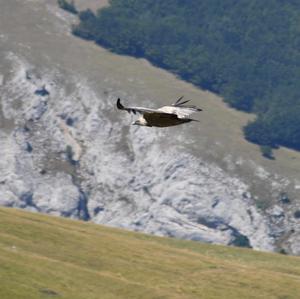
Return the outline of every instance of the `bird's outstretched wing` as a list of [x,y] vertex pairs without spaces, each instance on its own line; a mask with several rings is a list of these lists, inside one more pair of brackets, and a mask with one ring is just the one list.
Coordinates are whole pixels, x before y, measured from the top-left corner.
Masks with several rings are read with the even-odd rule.
[[174,104],[173,104],[169,106],[164,106],[158,109],[154,109],[141,107],[124,107],[121,103],[120,98],[118,98],[117,103],[117,108],[121,110],[124,110],[130,113],[135,113],[133,114],[140,113],[142,114],[147,113],[157,113],[161,115],[162,117],[162,114],[169,115],[169,116],[174,115],[178,117],[178,118],[185,119],[189,117],[192,113],[201,111],[203,110],[193,105],[185,105],[189,100],[182,101],[183,97],[182,95]]
[[124,107],[121,103],[120,98],[118,98],[117,103],[117,105],[116,103],[118,109],[127,111],[128,113],[132,113],[134,114],[139,113],[143,114],[144,113],[158,113],[162,114],[162,113],[166,114],[170,114],[170,113],[163,111],[158,110],[160,109],[155,109],[140,107]]

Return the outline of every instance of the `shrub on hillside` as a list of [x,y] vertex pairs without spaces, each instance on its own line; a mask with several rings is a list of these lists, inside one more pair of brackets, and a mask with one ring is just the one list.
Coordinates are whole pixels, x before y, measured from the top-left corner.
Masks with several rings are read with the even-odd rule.
[[65,0],[58,0],[58,3],[59,7],[69,12],[74,14],[78,14],[78,12],[77,8],[76,8],[73,0],[70,2],[69,2]]

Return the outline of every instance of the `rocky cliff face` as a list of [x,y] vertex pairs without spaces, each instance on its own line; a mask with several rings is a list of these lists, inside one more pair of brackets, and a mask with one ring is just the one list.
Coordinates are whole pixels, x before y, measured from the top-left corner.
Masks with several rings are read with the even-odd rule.
[[[0,204],[30,210],[86,220],[155,234],[222,244],[242,245],[264,250],[274,250],[284,246],[286,250],[295,254],[299,253],[298,219],[293,216],[298,204],[295,199],[292,204],[284,201],[284,188],[290,187],[297,195],[297,182],[278,174],[273,174],[253,160],[231,154],[216,159],[217,152],[201,153],[204,149],[210,150],[212,146],[221,147],[216,143],[207,148],[207,140],[203,128],[185,127],[165,129],[145,128],[129,126],[132,117],[115,110],[115,101],[117,96],[145,99],[147,83],[130,68],[130,57],[116,62],[108,60],[119,59],[89,43],[78,40],[70,35],[70,24],[75,21],[73,17],[57,8],[54,1],[11,1],[0,4],[1,37],[0,58]],[[257,206],[257,198],[262,195],[254,188],[263,184],[270,199],[282,195],[279,201],[271,203],[264,213]],[[7,10],[13,11],[14,19],[4,15]],[[118,64],[127,70],[120,74]],[[195,143],[195,139],[204,139],[203,143]]]

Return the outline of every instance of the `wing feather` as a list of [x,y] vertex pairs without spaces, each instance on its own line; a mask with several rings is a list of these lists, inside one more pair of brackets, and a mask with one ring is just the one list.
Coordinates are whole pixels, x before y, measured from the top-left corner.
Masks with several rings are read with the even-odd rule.
[[182,100],[184,96],[181,96],[176,102],[171,105],[176,107],[181,106],[190,101],[191,100],[186,100],[182,101]]
[[191,100],[186,100],[182,101],[182,100],[184,96],[181,96],[176,102],[171,105],[171,106],[183,108],[190,108],[195,110],[195,112],[197,111],[201,111],[203,110],[199,108],[194,105],[184,105],[190,101]]

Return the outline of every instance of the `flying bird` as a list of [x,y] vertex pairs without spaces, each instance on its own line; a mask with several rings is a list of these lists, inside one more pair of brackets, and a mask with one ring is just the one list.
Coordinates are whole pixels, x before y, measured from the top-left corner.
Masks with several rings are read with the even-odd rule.
[[142,114],[136,121],[131,124],[136,125],[152,127],[166,127],[173,126],[198,120],[188,118],[192,113],[201,111],[203,110],[193,105],[184,105],[190,100],[184,100],[182,95],[176,102],[171,105],[162,107],[157,109],[146,108],[140,107],[124,107],[121,103],[120,97],[117,101],[117,108],[134,114],[138,113]]

